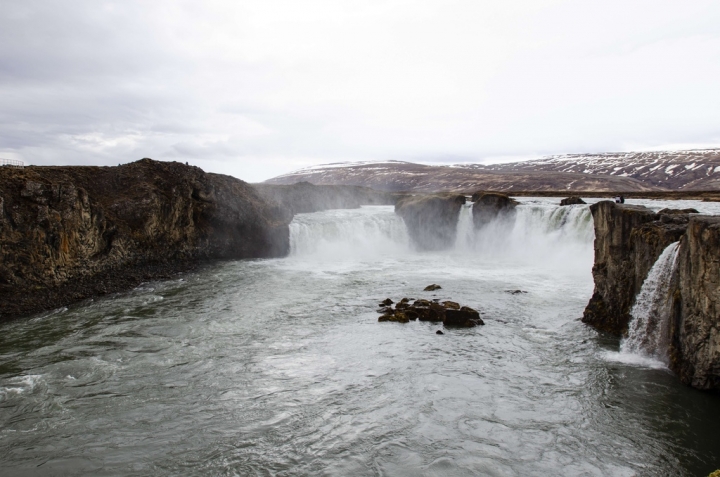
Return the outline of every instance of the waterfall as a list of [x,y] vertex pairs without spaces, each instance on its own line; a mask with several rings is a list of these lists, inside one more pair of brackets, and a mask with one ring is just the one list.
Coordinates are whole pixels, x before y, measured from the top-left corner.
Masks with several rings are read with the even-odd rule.
[[669,344],[669,321],[671,309],[671,299],[669,292],[671,282],[677,259],[679,242],[674,242],[665,248],[649,272],[636,299],[636,302],[631,311],[632,319],[629,324],[628,335],[621,345],[621,352],[647,356],[657,359],[667,364],[667,352]]
[[455,248],[459,250],[467,250],[471,245],[475,234],[472,210],[473,203],[469,202],[461,206],[457,227]]
[[403,253],[409,250],[409,240],[404,222],[390,207],[374,206],[367,206],[359,209],[330,210],[316,213],[296,215],[290,226],[290,255],[294,257],[311,256],[315,259],[338,259],[390,255]]
[[571,241],[587,243],[593,241],[594,233],[592,215],[588,206],[557,206],[519,205],[517,209],[517,216],[514,234],[519,237],[526,238],[531,235],[542,235],[549,236],[555,240]]
[[[592,242],[594,234],[591,214],[587,206],[560,207],[551,203],[525,204],[518,205],[515,213],[502,215],[477,231],[474,226],[472,202],[461,206],[456,227],[456,237],[454,245],[443,253],[483,255],[488,258],[550,264],[555,267],[570,267],[591,269],[592,263]],[[410,245],[407,229],[402,219],[389,206],[365,206],[359,209],[343,209],[296,215],[290,226],[290,257],[306,257],[314,260],[379,259],[405,254],[417,253]]]
[[490,258],[541,264],[554,268],[590,269],[592,267],[594,230],[592,216],[588,205],[560,206],[549,203],[526,203],[517,206],[514,214],[502,214],[478,230],[472,230],[473,235],[464,248],[477,254],[481,254]]

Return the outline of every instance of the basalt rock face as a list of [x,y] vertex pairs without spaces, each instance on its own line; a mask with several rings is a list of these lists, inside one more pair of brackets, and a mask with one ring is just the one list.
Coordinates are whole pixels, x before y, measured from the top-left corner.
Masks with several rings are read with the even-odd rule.
[[515,208],[519,203],[505,194],[499,193],[491,193],[479,191],[473,194],[471,199],[474,203],[473,206],[473,220],[475,228],[481,228],[493,221],[499,218],[506,218],[510,220],[514,219],[515,215]]
[[595,288],[593,295],[584,312],[583,322],[601,330],[620,335],[626,333],[631,316],[630,312],[636,297],[649,271],[664,249],[670,244],[680,239],[687,227],[688,217],[680,215],[667,215],[657,214],[645,207],[617,204],[611,201],[602,201],[591,206],[595,229],[595,259],[593,269]]
[[671,332],[670,361],[671,367],[679,376],[684,383],[700,389],[720,389],[720,258],[720,217],[696,216],[690,219],[686,234],[682,237],[678,253],[675,289],[671,292],[674,299],[670,327]]
[[0,321],[64,305],[95,295],[131,288],[143,280],[167,276],[201,260],[283,256],[289,249],[289,223],[293,215],[279,206],[268,204],[250,185],[232,177],[206,173],[196,167],[145,159],[117,167],[30,167],[23,169],[0,168]]
[[410,239],[419,250],[439,250],[449,248],[455,243],[459,213],[462,206],[466,200],[465,195],[451,194],[435,194],[431,195],[406,197],[399,200],[395,206],[395,212],[402,217],[406,225]]
[[720,259],[720,216],[689,215],[683,211],[665,210],[655,213],[643,207],[616,204],[607,200],[591,206],[595,225],[595,263],[593,269],[595,291],[584,313],[583,321],[599,329],[619,335],[626,333],[631,318],[630,312],[642,284],[663,250],[672,243],[679,241],[675,270],[670,280],[668,298],[671,302],[669,321],[669,344],[668,355],[671,368],[684,383],[703,390],[720,390]]
[[363,205],[395,205],[400,195],[372,189],[367,187],[336,185],[314,185],[308,182],[300,182],[290,185],[258,184],[253,185],[263,198],[272,202],[276,202],[293,214],[314,212],[332,209],[347,209],[358,208]]

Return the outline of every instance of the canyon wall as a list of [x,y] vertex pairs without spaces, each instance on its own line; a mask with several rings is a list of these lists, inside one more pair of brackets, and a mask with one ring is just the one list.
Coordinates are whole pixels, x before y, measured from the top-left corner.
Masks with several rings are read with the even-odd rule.
[[710,216],[695,216],[690,219],[686,234],[681,238],[678,260],[677,275],[674,288],[671,292],[673,297],[673,310],[671,318],[672,341],[669,354],[671,367],[685,383],[700,389],[720,389],[720,217]]
[[670,348],[668,352],[671,368],[683,382],[699,389],[720,389],[720,291],[720,217],[688,215],[685,211],[666,210],[656,213],[644,207],[616,204],[610,200],[591,205],[595,228],[595,262],[593,268],[595,290],[583,316],[584,322],[598,329],[620,336],[626,334],[631,318],[631,310],[642,284],[656,260],[669,244],[680,240],[677,264],[668,298],[673,300],[670,321]]
[[592,272],[595,285],[594,293],[584,313],[583,321],[598,329],[618,335],[625,334],[631,317],[630,312],[635,299],[650,269],[667,245],[678,240],[685,231],[687,224],[687,215],[667,214],[660,215],[645,207],[620,204],[609,201],[601,201],[589,207],[593,216],[595,232],[595,258]]
[[206,173],[197,167],[145,159],[117,167],[54,167],[0,168],[0,321],[65,305],[91,296],[131,288],[144,280],[168,276],[200,260],[282,256],[288,252],[291,211],[263,199],[254,188],[240,180],[228,176]]

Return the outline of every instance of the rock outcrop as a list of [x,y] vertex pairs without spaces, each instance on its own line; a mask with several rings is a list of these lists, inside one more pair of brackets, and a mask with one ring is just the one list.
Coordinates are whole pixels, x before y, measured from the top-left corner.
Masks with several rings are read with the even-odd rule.
[[460,210],[466,199],[464,195],[454,194],[435,194],[407,197],[400,199],[395,206],[395,211],[405,222],[410,239],[419,250],[439,250],[451,247],[455,242],[457,230],[457,224]]
[[674,210],[667,210],[656,213],[646,208],[604,201],[591,206],[595,225],[595,263],[593,269],[595,291],[584,313],[583,321],[599,329],[618,335],[626,333],[631,317],[630,313],[637,295],[649,271],[664,249],[671,243],[680,241],[674,274],[670,281],[669,299],[672,303],[668,326],[670,336],[668,354],[670,367],[684,383],[699,389],[720,390],[720,259],[720,217],[693,215]]
[[582,204],[586,204],[586,203],[582,198],[575,196],[570,196],[560,201],[560,206],[577,205]]
[[404,298],[398,302],[394,309],[386,303],[393,302],[389,298],[379,304],[382,308],[377,311],[382,314],[377,321],[382,322],[392,322],[407,323],[414,320],[434,322],[442,322],[447,327],[471,327],[485,325],[478,311],[466,306],[461,306],[457,303],[452,301],[445,301],[441,303],[435,300],[431,301],[423,299],[419,299],[411,303],[409,298]]
[[671,332],[670,361],[671,368],[677,373],[683,382],[699,389],[720,389],[720,217],[695,216],[690,219],[686,234],[681,238],[678,256],[677,275],[672,293],[673,303],[670,327]]
[[372,189],[367,187],[336,185],[314,185],[308,182],[300,182],[290,185],[257,184],[253,185],[263,198],[269,201],[278,203],[292,214],[314,212],[331,209],[347,209],[358,208],[363,205],[394,205],[402,195]]
[[645,207],[617,204],[611,201],[602,201],[590,206],[594,221],[595,233],[595,259],[593,269],[595,288],[593,295],[584,313],[583,321],[598,329],[618,335],[625,334],[631,317],[630,312],[636,296],[650,269],[667,245],[680,239],[687,226],[687,216],[670,216],[657,214]]
[[475,228],[481,228],[493,221],[499,218],[504,218],[509,221],[514,220],[515,214],[515,208],[519,203],[505,194],[479,191],[473,194],[471,199],[473,202],[473,220]]
[[187,268],[200,260],[282,256],[288,252],[290,211],[267,203],[250,185],[229,176],[206,173],[196,167],[145,159],[117,167],[29,167],[22,169],[0,168],[0,321],[61,306],[95,295],[128,289],[147,279],[162,277]]

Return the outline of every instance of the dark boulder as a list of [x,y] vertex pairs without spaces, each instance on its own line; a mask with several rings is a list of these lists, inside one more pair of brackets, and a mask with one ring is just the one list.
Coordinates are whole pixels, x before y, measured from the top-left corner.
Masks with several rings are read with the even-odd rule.
[[571,196],[569,197],[561,200],[560,205],[561,206],[575,205],[582,204],[586,204],[586,203],[582,198],[575,196]]
[[416,320],[432,322],[443,322],[446,326],[468,327],[480,325],[484,324],[477,311],[471,308],[465,306],[461,307],[458,303],[451,301],[444,301],[442,304],[435,301],[428,301],[421,298],[409,304],[409,299],[403,299],[398,304],[395,309],[389,308],[379,310],[382,314],[378,321],[385,322],[397,322],[406,323],[412,320]]
[[438,290],[442,288],[440,285],[434,284],[432,284],[425,287],[423,291],[433,291]]
[[677,209],[666,208],[659,211],[658,214],[674,215],[687,214],[693,213],[698,215],[699,211],[693,208]]
[[445,312],[445,318],[443,321],[443,325],[451,327],[472,327],[485,324],[480,317],[479,312],[469,307],[464,306],[458,310],[459,309],[447,309]]

